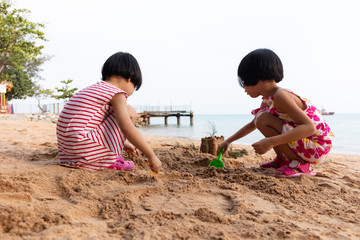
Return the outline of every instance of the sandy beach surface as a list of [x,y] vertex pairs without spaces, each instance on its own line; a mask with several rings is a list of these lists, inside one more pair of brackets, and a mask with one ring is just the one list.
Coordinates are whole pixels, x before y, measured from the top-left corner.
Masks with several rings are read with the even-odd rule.
[[224,157],[225,169],[218,169],[208,166],[215,156],[198,152],[200,142],[186,139],[173,139],[161,137],[146,137],[163,164],[163,174],[152,176],[144,156],[140,156],[135,159],[136,169],[132,172],[123,172],[114,170],[90,171],[62,167],[57,165],[58,160],[55,130],[56,125],[52,123],[6,120],[0,120],[0,239],[191,239],[360,239],[360,156],[331,154],[327,161],[314,167],[318,173],[315,177],[304,176],[294,179],[279,179],[272,177],[273,170],[260,169],[259,164],[273,158],[275,153],[271,152],[264,155],[255,155],[249,146],[233,146],[237,150],[245,149],[249,152],[247,156],[234,158]]

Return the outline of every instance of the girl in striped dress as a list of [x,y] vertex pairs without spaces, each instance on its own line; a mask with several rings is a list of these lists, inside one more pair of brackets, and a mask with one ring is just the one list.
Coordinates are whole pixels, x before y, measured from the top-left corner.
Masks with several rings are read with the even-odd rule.
[[261,164],[262,168],[274,168],[279,172],[274,176],[279,177],[297,177],[303,174],[315,176],[315,172],[310,169],[310,164],[316,164],[324,161],[327,157],[332,147],[332,139],[335,137],[318,109],[312,105],[310,101],[288,90],[278,87],[277,83],[281,81],[283,77],[283,68],[280,58],[272,51],[268,49],[258,49],[251,52],[243,58],[239,66],[238,71],[239,83],[250,97],[255,98],[262,96],[262,102],[260,108],[253,110],[254,119],[237,132],[223,142],[219,144],[219,149],[224,148],[224,152],[227,150],[230,143],[244,136],[257,129],[266,137],[252,145],[256,154],[263,154],[273,148],[277,156],[273,161]]
[[[127,104],[127,98],[132,95],[134,91],[139,89],[142,83],[142,77],[140,68],[137,61],[130,53],[118,52],[109,57],[104,64],[102,68],[102,81],[94,84],[76,93],[66,104],[58,119],[57,126],[57,135],[60,163],[61,165],[92,170],[98,170],[108,168],[129,171],[133,169],[134,165],[132,161],[125,161],[121,156],[122,149],[133,154],[136,147],[147,156],[150,168],[155,172],[159,172],[162,164],[146,141],[133,124],[130,117]],[[127,138],[132,144],[125,142]]]

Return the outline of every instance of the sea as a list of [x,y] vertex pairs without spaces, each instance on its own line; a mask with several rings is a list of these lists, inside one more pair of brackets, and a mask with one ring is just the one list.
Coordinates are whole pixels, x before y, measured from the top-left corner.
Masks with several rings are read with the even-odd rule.
[[[194,123],[191,127],[189,117],[181,117],[179,126],[175,117],[169,117],[167,127],[164,123],[164,118],[151,118],[151,125],[139,128],[140,132],[144,135],[183,138],[194,140],[201,140],[201,138],[209,136],[215,133],[216,136],[224,136],[225,139],[229,137],[254,118],[250,114],[222,115],[216,115],[194,114]],[[335,114],[333,115],[327,115],[323,116],[334,133],[335,137],[331,153],[347,154],[356,155],[360,155],[360,114]],[[234,144],[249,145],[262,139],[264,137],[257,129],[248,135],[234,142]]]

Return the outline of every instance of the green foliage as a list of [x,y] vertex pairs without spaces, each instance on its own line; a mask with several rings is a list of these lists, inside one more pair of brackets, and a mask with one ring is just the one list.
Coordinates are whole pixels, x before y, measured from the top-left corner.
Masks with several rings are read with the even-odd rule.
[[29,62],[25,64],[23,69],[15,68],[5,68],[2,74],[7,79],[12,79],[10,80],[13,84],[13,88],[5,94],[8,100],[15,99],[24,99],[29,96],[30,97],[34,96],[36,89],[36,83],[32,79],[36,78],[40,79],[38,72],[40,71],[39,66],[49,58],[46,57],[41,57],[34,61]]
[[10,80],[13,84],[13,88],[9,91],[6,93],[6,97],[8,100],[15,99],[22,99],[29,95],[33,95],[33,90],[34,84],[23,69],[5,69],[3,72],[2,77],[5,79],[10,79]]
[[24,98],[27,96],[33,96],[35,84],[32,78],[37,77],[37,73],[40,71],[39,67],[46,59],[45,57],[41,57],[43,46],[38,44],[39,40],[43,41],[47,41],[41,29],[44,28],[44,24],[34,23],[27,20],[26,15],[31,12],[26,9],[13,9],[10,3],[1,0],[0,5],[0,81],[5,80],[13,82],[14,87],[10,92],[6,93],[6,96],[9,100],[13,98]]
[[53,98],[58,99],[63,99],[67,100],[71,98],[74,94],[77,89],[78,91],[78,88],[72,88],[71,90],[69,84],[73,82],[73,80],[69,79],[68,80],[64,80],[60,82],[64,84],[65,85],[61,88],[55,88],[58,93],[62,93],[59,95],[52,95]]
[[53,91],[49,89],[43,89],[39,86],[41,85],[36,85],[34,88],[34,97],[38,99],[45,99],[51,97],[52,97]]
[[242,149],[238,151],[234,151],[232,146],[231,144],[229,151],[227,152],[229,156],[234,158],[241,157],[244,155],[246,155],[247,157],[248,153],[246,149]]

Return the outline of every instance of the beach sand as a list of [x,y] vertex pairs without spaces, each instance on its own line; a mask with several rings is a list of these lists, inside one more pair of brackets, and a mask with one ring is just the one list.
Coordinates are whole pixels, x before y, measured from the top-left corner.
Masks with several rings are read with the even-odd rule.
[[39,122],[4,120],[0,120],[0,239],[184,239],[360,239],[360,156],[331,154],[327,161],[314,167],[319,174],[315,177],[304,176],[294,179],[279,179],[272,177],[273,170],[259,169],[259,164],[273,158],[275,153],[271,152],[264,155],[255,155],[249,146],[234,145],[235,149],[247,149],[249,155],[236,158],[224,157],[225,169],[216,169],[208,165],[216,157],[198,152],[200,142],[186,139],[175,139],[160,137],[145,137],[163,164],[163,174],[152,176],[143,155],[135,159],[136,169],[132,172],[124,172],[113,170],[91,171],[62,167],[57,165],[58,160],[55,130],[56,124]]

